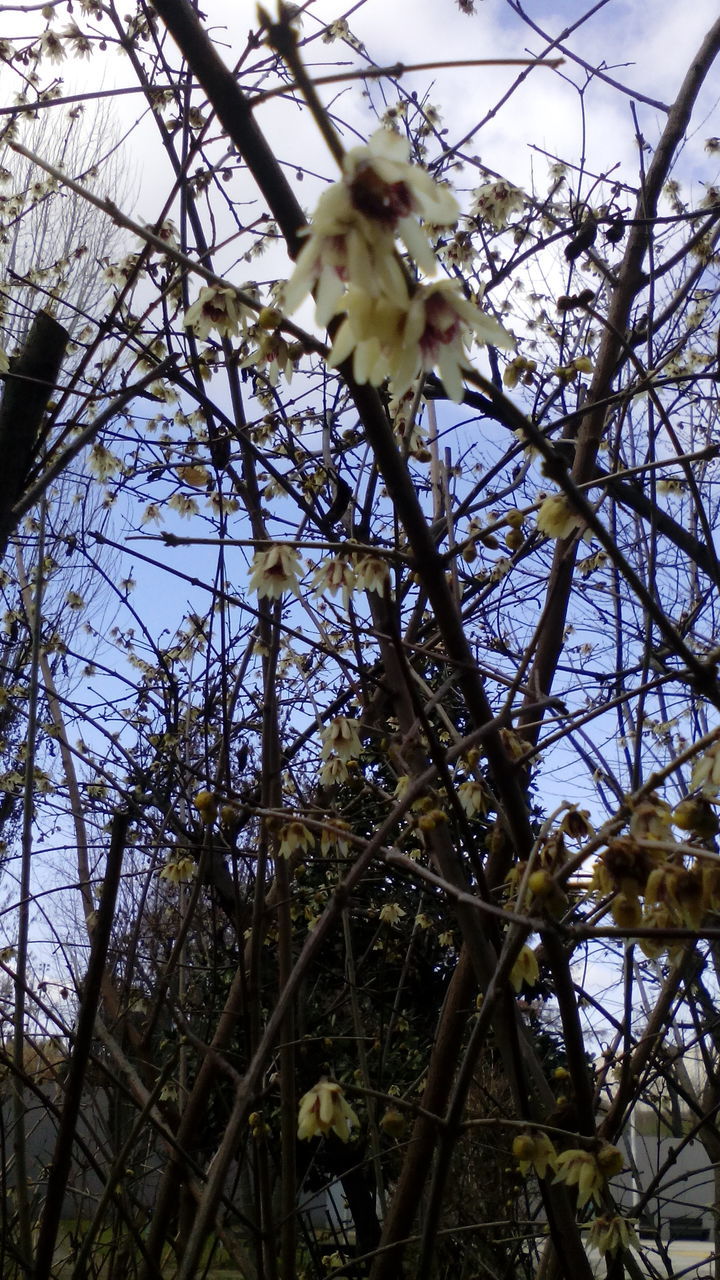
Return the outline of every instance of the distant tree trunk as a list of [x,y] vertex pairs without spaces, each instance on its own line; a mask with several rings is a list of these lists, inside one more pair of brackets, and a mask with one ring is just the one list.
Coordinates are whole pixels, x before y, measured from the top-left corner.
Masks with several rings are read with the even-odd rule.
[[21,352],[12,360],[0,406],[0,455],[4,459],[0,473],[0,558],[4,553],[13,526],[12,509],[21,495],[35,451],[44,413],[56,385],[69,337],[68,331],[44,310],[38,310]]

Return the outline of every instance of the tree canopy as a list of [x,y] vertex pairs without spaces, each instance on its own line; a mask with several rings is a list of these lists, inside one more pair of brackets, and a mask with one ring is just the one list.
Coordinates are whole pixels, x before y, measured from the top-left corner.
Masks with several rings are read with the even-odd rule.
[[[638,1163],[639,1116],[693,1144],[706,1179],[717,1178],[720,738],[717,629],[719,137],[710,85],[720,47],[720,21],[710,14],[683,66],[659,66],[660,36],[643,43],[641,6],[605,0],[561,28],[516,4],[442,0],[453,57],[434,45],[432,21],[418,5],[412,64],[371,0],[342,13],[318,2],[242,15],[166,0],[125,13],[112,0],[7,9],[1,18],[0,529],[4,618],[0,641],[3,1035],[6,1209],[0,1228],[3,1274],[44,1278],[238,1276],[266,1280],[325,1277],[591,1276],[600,1257],[611,1277],[642,1274],[639,1233],[667,1224],[678,1152],[659,1155],[649,1181]],[[636,64],[611,67],[603,51],[622,29],[639,50]],[[47,1150],[38,1158],[31,1135],[39,1107]]]

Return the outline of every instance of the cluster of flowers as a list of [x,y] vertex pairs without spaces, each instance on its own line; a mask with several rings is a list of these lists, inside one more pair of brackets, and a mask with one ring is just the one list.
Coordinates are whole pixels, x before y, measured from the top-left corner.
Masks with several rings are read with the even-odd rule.
[[[592,888],[600,897],[609,899],[609,908],[617,926],[625,929],[652,928],[659,936],[640,936],[637,943],[649,958],[657,958],[666,948],[672,953],[677,946],[662,936],[664,930],[680,928],[699,930],[707,913],[720,911],[720,868],[715,860],[703,856],[703,845],[717,834],[720,824],[713,805],[720,787],[720,743],[716,743],[696,762],[692,778],[695,794],[684,799],[672,811],[664,800],[653,794],[636,807],[630,818],[628,833],[613,840],[598,858],[593,871]],[[672,832],[673,827],[687,834],[682,844],[678,844]],[[688,856],[688,841],[697,847],[697,856]]]
[[344,716],[337,716],[322,731],[322,758],[321,781],[323,785],[328,786],[346,781],[348,777],[348,766],[358,758],[362,749],[356,721]]
[[[624,1165],[624,1157],[619,1149],[604,1141],[598,1142],[593,1150],[574,1148],[558,1153],[548,1135],[539,1129],[517,1135],[513,1143],[513,1154],[517,1160],[520,1173],[524,1176],[532,1171],[541,1179],[547,1178],[552,1171],[555,1175],[554,1181],[577,1187],[577,1205],[580,1210],[590,1202],[601,1203],[608,1180],[619,1173]],[[636,1233],[629,1221],[617,1215],[607,1215],[596,1219],[590,1225],[589,1242],[604,1254],[638,1245]]]
[[[335,557],[319,565],[313,574],[313,589],[321,594],[326,591],[333,595],[341,591],[346,608],[353,590],[375,591],[382,594],[388,579],[387,562],[379,555],[368,553],[349,559]],[[299,553],[291,544],[275,543],[267,549],[256,551],[252,563],[249,587],[262,598],[277,599],[287,592],[300,596],[299,574],[301,569]]]
[[[696,759],[691,776],[691,792],[673,808],[660,796],[652,792],[632,807],[626,831],[612,838],[594,861],[589,889],[603,910],[609,911],[617,927],[629,931],[640,929],[653,931],[637,937],[637,944],[648,958],[656,959],[666,950],[673,956],[683,945],[683,940],[666,936],[670,930],[700,930],[708,913],[720,913],[720,866],[711,849],[720,829],[717,806],[720,801],[720,739]],[[529,870],[526,862],[515,864],[506,880],[513,902],[521,887],[531,907],[557,917],[565,912],[569,904],[563,885],[567,837],[580,842],[594,835],[585,812],[572,807],[559,826],[541,845]],[[521,953],[511,978],[516,989],[533,973],[532,961]]]
[[[464,296],[454,279],[429,283],[412,278],[395,250],[400,239],[420,275],[433,276],[439,264],[430,239],[432,230],[454,226],[460,211],[449,187],[435,182],[425,169],[410,162],[407,140],[391,129],[381,127],[364,146],[354,148],[344,156],[342,178],[327,189],[320,198],[293,273],[284,290],[283,309],[291,315],[310,292],[314,292],[317,324],[325,327],[341,315],[328,361],[335,368],[351,358],[355,381],[379,385],[388,378],[395,398],[405,395],[422,372],[438,368],[450,399],[461,401],[471,339],[509,350],[515,343],[499,323]],[[275,306],[262,309],[257,320],[230,286],[206,285],[186,313],[183,324],[203,339],[214,329],[223,336],[255,337],[257,345],[242,364],[265,367],[272,386],[283,373],[289,380],[302,348],[286,342],[280,331],[281,315]],[[523,192],[499,180],[475,191],[470,224],[480,218],[500,230],[512,212],[523,207]],[[453,265],[451,246],[443,247],[438,255]],[[468,239],[470,232],[457,233],[451,245]],[[522,363],[526,376],[532,362]]]
[[326,327],[336,315],[345,314],[334,339],[328,363],[335,368],[351,357],[354,380],[378,385],[390,377],[393,394],[401,397],[422,371],[438,367],[449,396],[458,402],[463,396],[463,369],[467,367],[466,345],[473,333],[478,340],[508,349],[514,344],[503,328],[464,297],[455,282],[419,283],[410,280],[396,252],[396,240],[400,238],[418,270],[433,276],[438,264],[427,233],[417,219],[429,226],[450,226],[458,219],[458,205],[448,188],[435,182],[425,170],[409,162],[408,143],[391,130],[379,129],[366,145],[352,149],[344,158],[342,178],[325,191],[319,201],[303,247],[285,291],[285,309],[292,313],[311,290],[315,293],[317,323]]

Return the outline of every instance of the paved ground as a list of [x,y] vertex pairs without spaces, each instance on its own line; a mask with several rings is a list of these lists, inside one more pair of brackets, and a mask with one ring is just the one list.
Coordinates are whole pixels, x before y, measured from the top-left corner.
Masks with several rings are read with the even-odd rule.
[[[707,1242],[683,1241],[673,1241],[669,1246],[672,1280],[714,1280],[714,1246]],[[643,1242],[642,1251],[643,1257],[637,1257],[644,1275],[651,1277],[658,1276],[667,1280],[668,1273],[666,1265],[660,1254],[648,1243]],[[590,1255],[594,1272],[599,1278],[606,1275],[606,1266],[600,1256],[591,1251]]]

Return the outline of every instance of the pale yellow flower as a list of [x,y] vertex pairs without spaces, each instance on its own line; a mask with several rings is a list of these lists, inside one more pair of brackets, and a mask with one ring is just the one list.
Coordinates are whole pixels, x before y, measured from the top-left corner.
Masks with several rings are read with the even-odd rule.
[[276,386],[282,373],[288,382],[291,382],[294,368],[289,346],[280,332],[266,332],[262,331],[257,335],[258,345],[240,364],[240,368],[254,367],[264,372],[271,386]]
[[115,455],[97,440],[88,453],[88,468],[99,480],[104,480],[115,474],[122,467],[121,459]]
[[210,824],[214,822],[218,811],[218,803],[215,794],[209,790],[203,789],[196,794],[193,799],[193,803],[199,814],[202,820],[206,824]]
[[387,903],[381,909],[379,915],[381,922],[388,924],[395,924],[407,914],[397,903]]
[[[337,332],[328,360],[330,367],[337,367],[352,355],[354,380],[361,384],[381,385],[390,375],[392,362],[402,350],[409,303],[404,281],[401,288],[392,298],[385,295],[374,296],[362,287],[351,285],[344,299],[346,315]],[[419,364],[419,351],[414,352],[414,369]]]
[[560,827],[560,831],[567,835],[571,840],[580,841],[592,837],[594,829],[589,820],[589,811],[584,809],[580,810],[576,804],[571,804],[563,817]]
[[555,1181],[562,1181],[570,1186],[577,1185],[577,1205],[579,1210],[591,1199],[599,1202],[604,1187],[608,1179],[621,1171],[624,1164],[624,1159],[619,1149],[603,1142],[597,1152],[591,1152],[578,1149],[571,1149],[560,1154],[557,1160],[557,1172]]
[[529,946],[523,946],[510,972],[509,979],[515,991],[519,992],[523,984],[531,987],[535,985],[539,978],[539,967],[535,953]]
[[521,356],[517,356],[507,364],[503,372],[502,380],[504,386],[511,390],[517,386],[518,382],[522,379],[523,383],[527,384],[532,381],[532,374],[537,370],[537,361]]
[[632,1248],[640,1248],[636,1231],[631,1221],[618,1215],[607,1215],[598,1218],[591,1222],[588,1235],[588,1242],[590,1246],[595,1248],[601,1253],[611,1253]]
[[298,1139],[307,1140],[316,1136],[323,1136],[332,1131],[344,1142],[349,1141],[351,1128],[359,1123],[357,1115],[345,1099],[342,1087],[338,1084],[323,1078],[300,1099],[298,1123]]
[[409,162],[409,146],[406,139],[393,131],[382,128],[372,134],[367,144],[350,150],[344,158],[343,169],[353,206],[371,222],[400,236],[412,258],[425,273],[433,274],[436,268],[436,260],[426,234],[422,232],[416,220],[416,215],[437,226],[452,225],[457,219],[459,211],[457,203],[449,189],[436,183],[426,170]]
[[287,544],[277,543],[267,549],[255,551],[249,583],[250,590],[257,592],[258,596],[272,599],[281,597],[283,593],[288,591],[299,596],[298,574],[300,566],[299,555],[295,548]]
[[594,370],[594,366],[591,360],[588,356],[580,356],[573,359],[571,363],[573,368],[578,372],[583,373],[592,373]]
[[507,224],[509,216],[514,212],[523,210],[524,196],[521,190],[502,180],[498,180],[485,185],[475,190],[472,212],[487,221],[497,230],[503,229]]
[[711,744],[703,755],[699,756],[694,762],[691,778],[691,788],[696,789],[702,789],[702,794],[710,798],[715,797],[720,789],[720,741]]
[[234,288],[211,285],[202,288],[197,299],[186,311],[183,322],[185,328],[192,328],[195,336],[202,340],[206,340],[213,329],[222,336],[232,337],[238,334],[245,326],[245,318],[254,319],[252,315],[240,302]]
[[327,759],[333,752],[343,761],[357,758],[362,749],[361,743],[358,735],[357,722],[344,716],[338,716],[322,729],[321,736],[323,744],[322,751],[322,758]]
[[338,757],[334,756],[325,761],[322,765],[320,771],[320,779],[322,786],[329,787],[348,781],[349,773],[346,763]]
[[285,311],[291,315],[310,291],[315,290],[316,322],[325,327],[340,309],[348,281],[358,282],[369,293],[393,294],[404,287],[402,271],[396,258],[392,233],[370,223],[353,206],[348,188],[344,183],[334,183],[320,198],[303,246],[298,256],[294,271],[283,290]]
[[198,513],[199,509],[198,505],[195,499],[187,494],[179,492],[171,495],[167,502],[167,506],[177,511],[181,518],[189,518]]
[[278,851],[278,856],[286,858],[297,852],[304,853],[313,849],[315,845],[315,838],[312,832],[299,820],[294,820],[281,827]]
[[63,32],[62,35],[64,39],[70,46],[73,55],[81,58],[85,57],[89,58],[92,54],[93,46],[90,40],[73,21]]
[[659,935],[657,939],[647,936],[638,939],[638,944],[646,957],[650,959],[657,959],[666,949],[672,954],[677,944],[669,944],[668,939],[662,937],[663,931],[678,927],[678,921],[670,906],[665,903],[651,905],[646,903],[643,913],[642,925],[647,928],[657,929]]
[[655,868],[649,875],[645,891],[646,908],[653,904],[666,905],[680,924],[699,931],[705,912],[702,872],[699,866],[688,868],[671,864]]
[[610,908],[614,923],[620,928],[635,928],[642,924],[642,908],[639,898],[635,895],[621,892],[615,895]]
[[321,38],[324,43],[330,43],[337,39],[341,39],[346,40],[350,35],[350,30],[346,19],[338,19],[327,26],[323,32]]
[[387,563],[382,557],[372,554],[368,554],[357,559],[355,567],[356,585],[359,590],[372,591],[382,594],[389,579]]
[[328,591],[332,596],[341,590],[344,605],[347,608],[352,592],[356,584],[356,574],[352,565],[347,560],[336,557],[319,564],[314,572],[312,582],[314,590],[320,594]]
[[580,1209],[591,1199],[599,1199],[605,1181],[591,1152],[578,1149],[570,1149],[560,1154],[557,1159],[556,1182],[562,1181],[570,1186],[577,1185],[577,1204]]
[[488,797],[485,788],[476,779],[468,779],[459,785],[457,792],[462,808],[468,817],[472,817],[479,813],[486,813]]
[[505,348],[513,347],[512,339],[498,323],[465,298],[454,281],[443,281],[436,284],[419,285],[410,298],[405,287],[390,298],[372,298],[362,289],[350,287],[346,301],[346,317],[338,329],[328,361],[335,368],[353,354],[353,371],[356,381],[379,385],[390,376],[393,396],[401,397],[420,373],[437,367],[449,397],[456,402],[463,400],[462,370],[468,367],[467,346],[473,334],[478,341]]
[[513,1154],[518,1161],[520,1173],[525,1176],[531,1169],[539,1178],[545,1178],[549,1169],[556,1170],[558,1157],[550,1138],[544,1132],[535,1131],[519,1135],[513,1141]]
[[572,507],[566,497],[562,494],[556,494],[544,499],[538,512],[537,519],[537,529],[550,538],[567,538],[577,529],[583,527],[583,520]]
[[41,35],[39,43],[41,55],[46,57],[52,62],[61,62],[65,57],[65,51],[61,39],[55,31],[48,29]]
[[197,464],[182,464],[177,467],[178,478],[186,484],[194,488],[205,488],[210,481],[210,474],[208,470],[205,466]]
[[335,851],[342,856],[348,853],[349,847],[347,839],[343,836],[342,832],[350,830],[348,824],[334,816],[330,818],[334,830],[322,827],[320,849],[323,856]]
[[634,838],[666,841],[672,838],[669,829],[672,823],[672,812],[668,803],[655,793],[650,793],[645,799],[634,806],[630,818],[629,827],[630,833]]
[[173,883],[184,883],[192,879],[196,871],[196,865],[192,857],[186,856],[169,862],[164,865],[160,872],[160,878],[164,878]]

